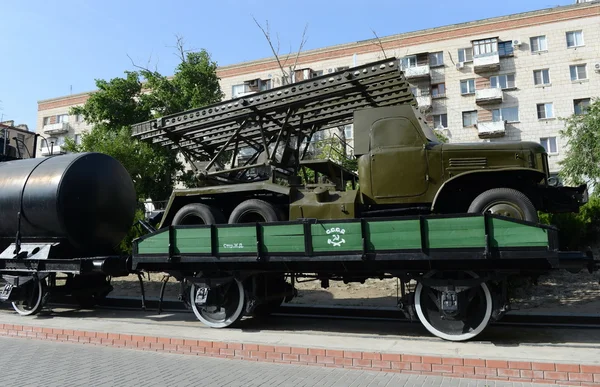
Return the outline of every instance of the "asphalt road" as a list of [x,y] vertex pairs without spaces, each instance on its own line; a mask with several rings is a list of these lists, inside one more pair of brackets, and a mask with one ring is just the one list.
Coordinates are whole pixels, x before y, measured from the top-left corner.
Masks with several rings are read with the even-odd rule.
[[54,342],[21,338],[0,337],[0,385],[5,386],[133,386],[267,386],[342,386],[346,387],[411,386],[537,386],[533,384],[451,378],[438,376],[416,375],[284,364],[276,364],[144,351],[121,348],[104,347],[85,344]]

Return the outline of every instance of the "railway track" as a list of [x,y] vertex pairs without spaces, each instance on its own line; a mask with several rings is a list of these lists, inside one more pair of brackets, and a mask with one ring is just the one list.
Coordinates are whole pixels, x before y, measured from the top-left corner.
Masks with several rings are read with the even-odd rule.
[[[288,304],[279,307],[272,314],[278,316],[301,318],[359,320],[393,321],[397,323],[419,324],[418,320],[411,321],[398,309],[390,308],[327,306]],[[494,326],[521,327],[531,327],[535,326],[552,328],[589,329],[600,329],[600,315],[538,314],[526,314],[513,311],[505,315],[501,320],[490,323]],[[135,310],[142,310],[141,299],[136,297],[107,297],[95,308],[108,309]],[[171,300],[163,300],[161,307],[162,312],[192,312],[184,306],[183,302]],[[75,307],[75,302],[69,297],[55,299],[48,305],[55,306]],[[145,299],[145,310],[159,310],[159,304],[157,299]]]

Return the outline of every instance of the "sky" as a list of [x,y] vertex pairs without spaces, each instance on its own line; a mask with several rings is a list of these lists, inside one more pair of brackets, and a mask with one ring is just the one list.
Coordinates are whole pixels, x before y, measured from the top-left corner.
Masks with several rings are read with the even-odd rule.
[[182,36],[188,49],[206,49],[219,66],[264,58],[272,55],[266,40],[254,21],[253,16],[263,25],[268,21],[272,34],[279,34],[282,54],[297,49],[304,29],[308,23],[306,50],[374,38],[373,31],[380,37],[401,33],[529,11],[573,4],[576,0],[516,0],[494,1],[469,0],[455,1],[442,0],[416,1],[387,0],[371,1],[349,0],[304,0],[300,1],[248,0],[189,1],[125,0],[0,0],[0,120],[14,120],[16,124],[26,124],[35,131],[37,104],[40,100],[95,90],[95,79],[110,79],[123,76],[126,70],[136,70],[131,61],[141,65],[149,64],[165,75],[172,75],[178,61],[174,49],[177,35]]

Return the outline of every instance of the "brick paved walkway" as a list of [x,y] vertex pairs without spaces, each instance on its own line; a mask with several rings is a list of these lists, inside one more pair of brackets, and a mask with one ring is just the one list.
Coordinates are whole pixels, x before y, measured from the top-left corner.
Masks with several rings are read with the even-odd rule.
[[51,342],[21,338],[0,337],[0,385],[5,386],[115,386],[208,386],[341,386],[345,387],[410,386],[538,386],[534,384],[452,378],[438,376],[412,375],[296,365],[275,364],[163,353],[69,343]]

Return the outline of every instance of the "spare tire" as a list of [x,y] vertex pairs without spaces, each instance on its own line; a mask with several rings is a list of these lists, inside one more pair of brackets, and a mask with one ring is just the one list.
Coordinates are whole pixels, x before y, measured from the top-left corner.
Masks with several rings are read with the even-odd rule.
[[210,224],[218,224],[225,223],[225,218],[219,209],[200,203],[193,203],[184,206],[176,213],[171,224],[174,225],[187,225]]
[[249,199],[239,204],[232,212],[229,218],[229,224],[243,223],[264,222],[275,222],[281,220],[279,216],[276,207],[265,201],[257,199]]
[[482,213],[489,212],[493,214],[504,216],[537,223],[539,219],[537,211],[528,197],[518,190],[507,188],[495,188],[483,192],[474,199],[468,210],[469,213]]

